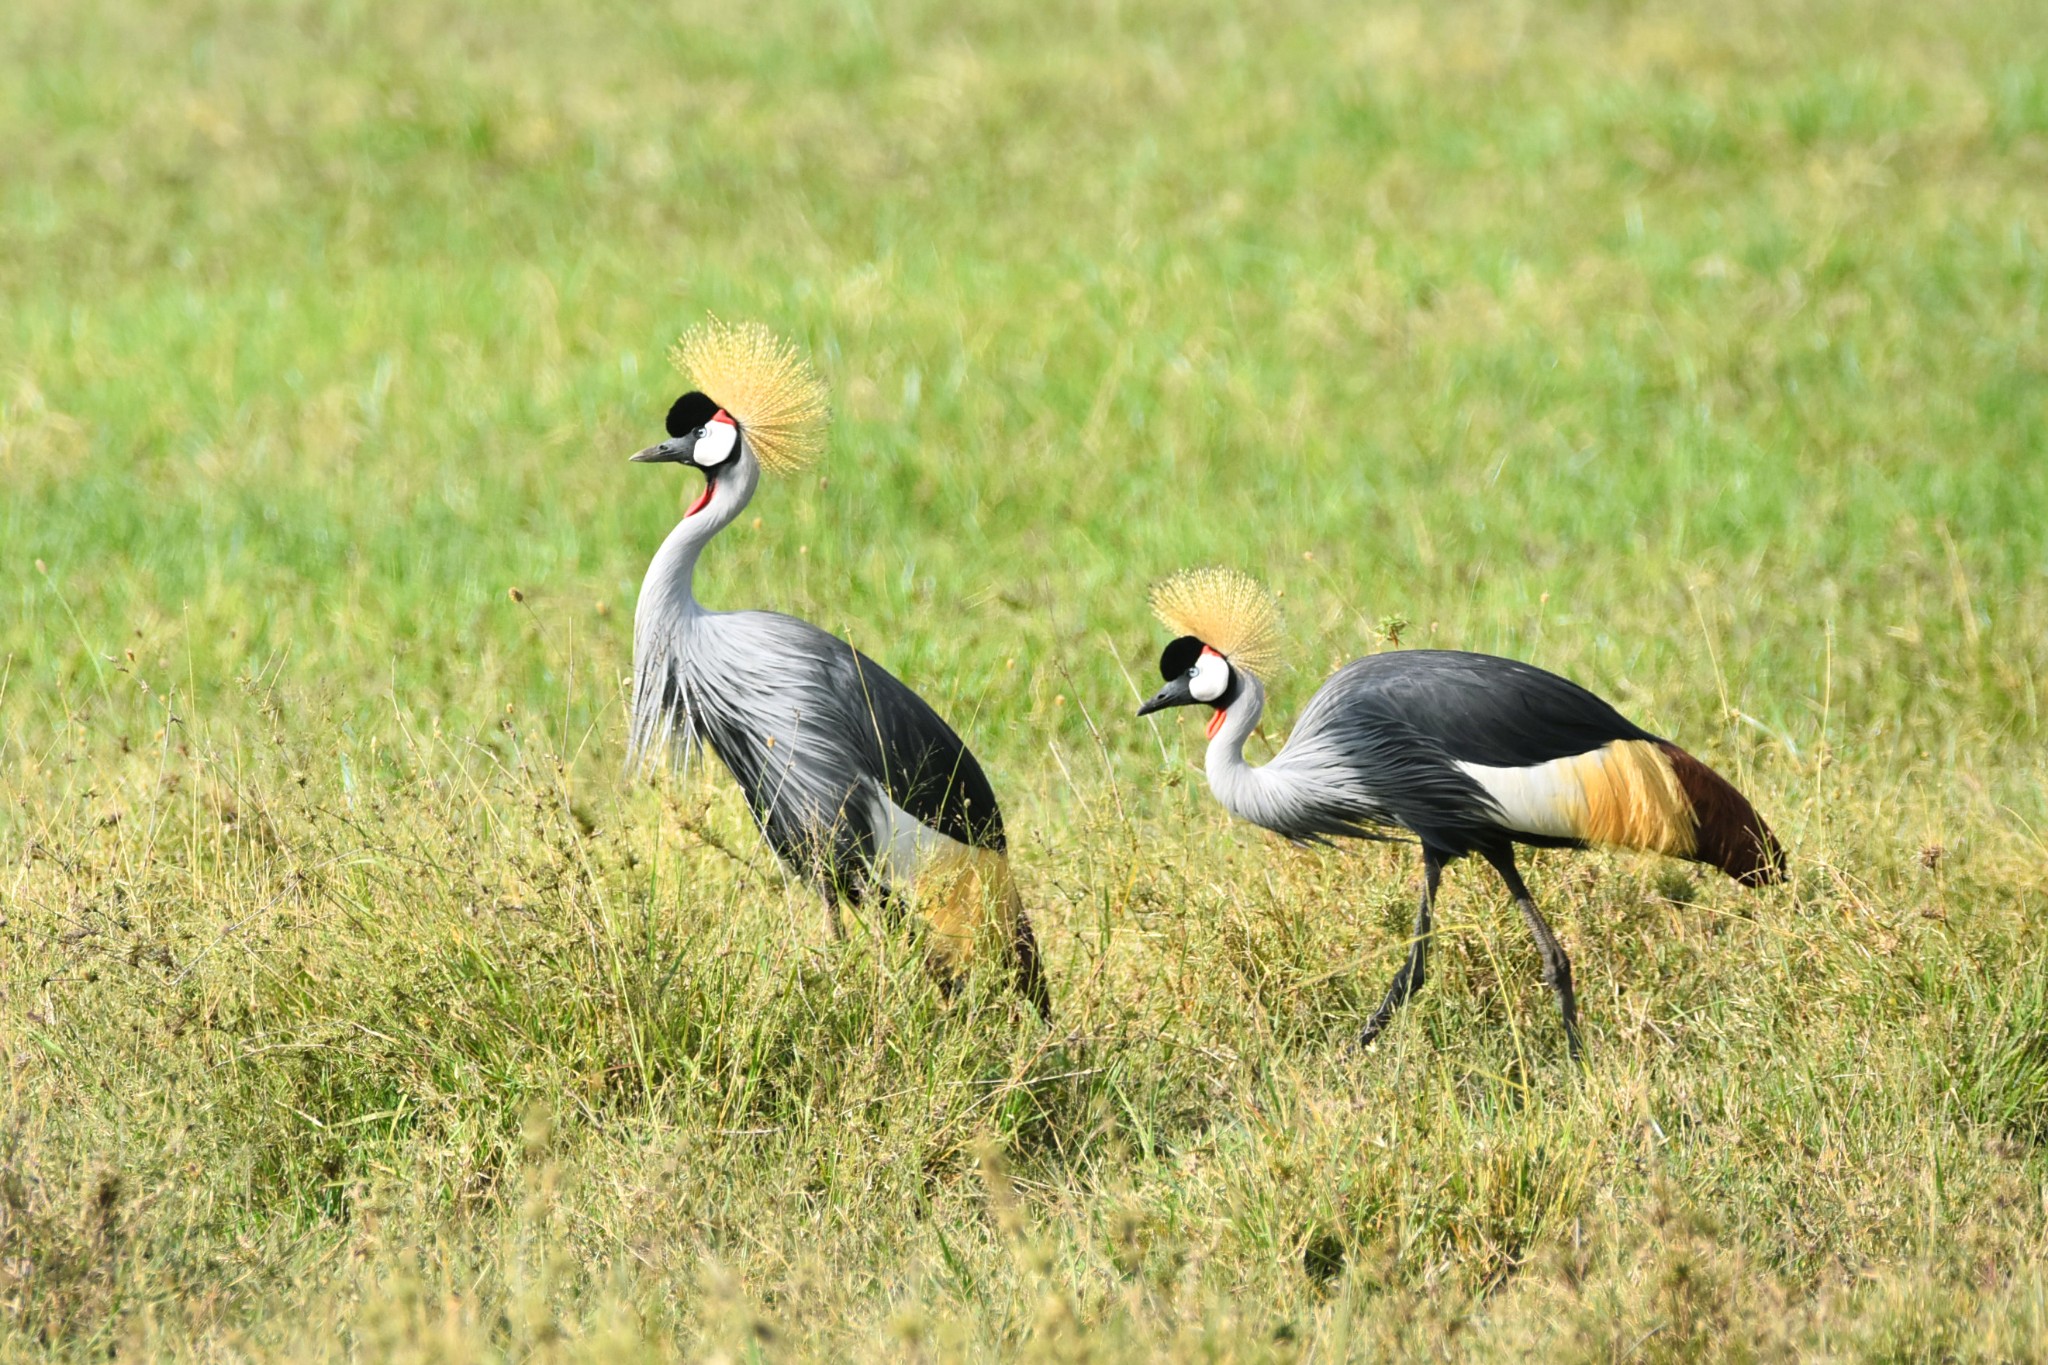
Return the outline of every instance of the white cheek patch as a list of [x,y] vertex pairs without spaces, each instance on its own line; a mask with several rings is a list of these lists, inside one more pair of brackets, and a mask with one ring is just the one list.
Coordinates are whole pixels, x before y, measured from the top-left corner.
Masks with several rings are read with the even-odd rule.
[[1227,691],[1231,669],[1224,658],[1211,652],[1206,652],[1201,655],[1193,669],[1189,684],[1190,693],[1198,702],[1213,703]]
[[694,448],[693,459],[698,466],[709,468],[720,464],[730,457],[737,445],[738,437],[737,427],[728,421],[714,420],[706,425]]

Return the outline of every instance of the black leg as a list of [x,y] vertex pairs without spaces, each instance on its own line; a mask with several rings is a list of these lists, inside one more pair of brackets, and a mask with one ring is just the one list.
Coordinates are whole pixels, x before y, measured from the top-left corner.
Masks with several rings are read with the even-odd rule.
[[815,850],[815,874],[811,880],[821,899],[826,930],[831,943],[843,943],[846,937],[842,906],[848,902],[857,908],[874,887],[870,864],[860,846],[849,838],[851,827],[842,822],[831,836],[819,836],[812,846]]
[[1015,980],[1020,993],[1037,1011],[1043,1022],[1051,1023],[1051,1005],[1035,935],[1028,918],[1020,907],[1016,913],[1014,940],[1015,964]]
[[1397,973],[1384,998],[1367,1021],[1360,1038],[1360,1047],[1371,1044],[1389,1023],[1394,1012],[1425,984],[1428,945],[1432,930],[1431,915],[1433,900],[1438,888],[1444,859],[1431,849],[1423,847],[1424,884],[1417,913],[1408,956]]
[[1569,1053],[1574,1061],[1582,1060],[1583,1050],[1577,1025],[1575,999],[1569,958],[1536,905],[1516,866],[1512,845],[1504,845],[1497,849],[1485,851],[1485,856],[1502,878],[1522,913],[1534,937],[1542,965],[1543,979],[1556,996],[1566,1033]]

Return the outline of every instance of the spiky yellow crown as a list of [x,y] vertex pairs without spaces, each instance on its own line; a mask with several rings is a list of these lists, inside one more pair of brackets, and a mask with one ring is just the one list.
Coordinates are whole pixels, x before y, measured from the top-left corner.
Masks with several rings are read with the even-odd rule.
[[1282,662],[1281,616],[1277,603],[1255,579],[1240,571],[1221,566],[1184,570],[1154,585],[1149,596],[1153,612],[1166,627],[1180,635],[1193,636],[1228,658],[1235,665],[1261,675],[1270,675]]
[[734,418],[762,466],[774,473],[791,473],[804,467],[822,451],[829,412],[827,388],[793,346],[759,323],[728,324],[714,317],[688,331],[671,349],[669,359],[692,387],[705,394]]

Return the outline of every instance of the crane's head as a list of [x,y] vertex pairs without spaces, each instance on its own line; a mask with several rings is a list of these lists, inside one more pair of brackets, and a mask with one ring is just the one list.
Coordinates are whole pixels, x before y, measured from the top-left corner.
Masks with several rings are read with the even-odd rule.
[[809,463],[821,450],[829,412],[824,385],[794,348],[759,324],[728,325],[714,318],[688,332],[671,350],[670,360],[694,387],[674,402],[665,421],[670,439],[634,454],[634,462],[673,462],[691,465],[705,472],[705,489],[685,514],[686,519],[708,507],[722,486],[737,485],[744,503],[760,469],[791,473]]
[[736,457],[746,458],[739,425],[729,412],[698,390],[681,395],[672,406],[665,423],[670,439],[642,450],[631,457],[634,462],[655,463],[670,462],[687,464],[702,470],[706,476],[703,490],[685,514],[685,518],[695,515],[710,503],[722,473],[736,466]]
[[1208,731],[1213,738],[1229,708],[1244,691],[1244,674],[1259,675],[1274,671],[1280,662],[1280,617],[1276,601],[1253,579],[1234,569],[1212,568],[1186,571],[1155,585],[1151,597],[1154,612],[1165,626],[1180,633],[1161,653],[1160,668],[1165,685],[1139,708],[1139,716],[1178,706],[1201,704],[1214,708]]
[[1227,657],[1194,636],[1181,636],[1169,643],[1161,654],[1160,669],[1165,685],[1138,708],[1139,717],[1176,706],[1205,704],[1215,708],[1208,728],[1212,738],[1242,687],[1240,679]]

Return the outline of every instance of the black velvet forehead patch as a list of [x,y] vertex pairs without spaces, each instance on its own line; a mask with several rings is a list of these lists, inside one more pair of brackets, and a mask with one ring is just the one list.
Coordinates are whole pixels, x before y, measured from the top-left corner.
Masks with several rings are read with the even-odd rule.
[[1183,636],[1172,641],[1163,650],[1160,660],[1162,680],[1170,681],[1183,675],[1196,664],[1204,648],[1203,642],[1192,636]]
[[678,398],[667,415],[666,428],[671,438],[678,438],[695,431],[709,421],[719,409],[717,404],[703,393],[692,391]]

